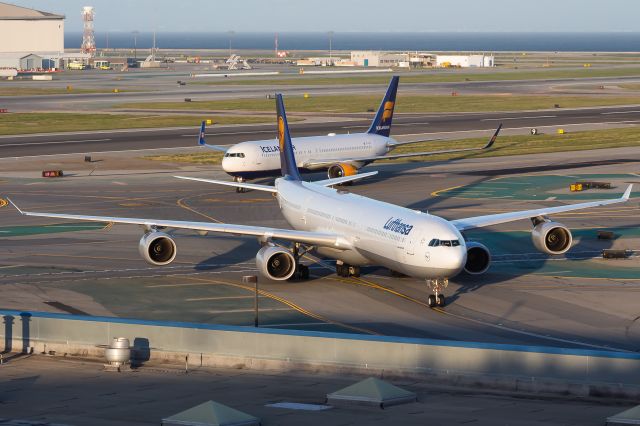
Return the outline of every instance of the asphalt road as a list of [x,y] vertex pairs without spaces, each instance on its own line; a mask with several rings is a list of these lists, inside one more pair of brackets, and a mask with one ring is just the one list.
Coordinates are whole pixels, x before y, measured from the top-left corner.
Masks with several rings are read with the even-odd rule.
[[[505,130],[513,129],[526,130],[533,127],[560,126],[575,124],[602,124],[607,125],[640,123],[640,106],[625,106],[619,107],[572,109],[559,109],[530,112],[464,113],[452,114],[407,114],[397,115],[393,124],[392,136],[418,139],[440,137],[449,133],[486,131],[487,135],[502,122]],[[190,147],[195,146],[199,123],[194,123],[193,128],[99,131],[0,137],[0,158],[75,153],[88,153],[165,148]],[[227,145],[249,140],[275,138],[274,124],[258,125],[214,126],[208,129],[208,144]],[[343,121],[296,123],[291,124],[293,136],[325,135],[331,132],[342,133],[367,131],[371,114],[357,114]],[[439,135],[429,136],[432,132]]]

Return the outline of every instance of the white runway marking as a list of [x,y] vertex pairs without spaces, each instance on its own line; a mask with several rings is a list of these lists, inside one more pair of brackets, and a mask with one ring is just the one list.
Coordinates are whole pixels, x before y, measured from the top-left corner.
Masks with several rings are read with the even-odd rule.
[[635,110],[631,111],[623,111],[605,112],[600,113],[603,115],[625,114],[638,113],[640,113],[640,110]]
[[0,144],[0,148],[5,147],[23,146],[40,145],[66,144],[73,143],[99,142],[106,141],[110,141],[113,139],[107,138],[102,139],[96,139],[74,140],[58,141],[36,142],[17,143],[9,144]]
[[551,118],[557,118],[557,116],[555,115],[548,115],[544,116],[533,116],[515,117],[495,118],[490,118],[479,120],[482,121],[504,121],[509,120],[530,119]]

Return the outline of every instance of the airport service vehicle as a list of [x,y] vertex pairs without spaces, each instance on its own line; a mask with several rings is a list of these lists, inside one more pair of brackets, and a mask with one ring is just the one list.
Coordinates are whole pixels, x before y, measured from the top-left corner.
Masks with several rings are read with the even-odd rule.
[[[399,80],[399,76],[393,76],[385,95],[369,128],[366,133],[340,134],[331,133],[325,136],[300,137],[292,140],[296,156],[296,165],[301,173],[327,170],[328,178],[356,175],[361,168],[377,160],[404,158],[470,151],[479,151],[491,148],[502,126],[502,123],[489,142],[484,147],[398,154],[387,154],[399,146],[417,142],[398,142],[391,138],[390,134]],[[198,145],[225,152],[221,165],[224,171],[233,177],[235,183],[263,177],[278,176],[280,172],[279,145],[277,139],[240,142],[228,148],[207,144],[205,140],[205,122],[202,122]],[[238,192],[242,192],[243,188],[237,188]]]
[[[631,184],[621,198],[459,219],[450,221],[437,216],[334,189],[329,187],[352,180],[355,176],[346,176],[314,182],[303,182],[297,168],[295,154],[290,137],[282,96],[277,94],[277,122],[281,175],[272,186],[175,176],[182,179],[253,189],[273,193],[285,218],[293,229],[288,229],[232,224],[48,213],[24,212],[19,210],[23,215],[51,218],[141,225],[145,231],[138,245],[141,256],[152,265],[167,265],[176,258],[177,247],[173,238],[163,231],[167,228],[255,236],[261,245],[256,257],[256,263],[261,274],[273,280],[286,280],[290,278],[306,279],[310,276],[308,267],[300,263],[301,256],[313,248],[320,254],[337,260],[336,271],[340,276],[359,276],[361,265],[381,265],[400,273],[425,280],[433,293],[428,296],[428,303],[430,307],[445,306],[445,298],[442,293],[449,279],[464,271],[470,274],[482,274],[489,268],[491,257],[489,249],[480,243],[465,241],[462,231],[530,218],[533,224],[532,237],[534,246],[544,253],[561,255],[570,249],[572,242],[571,232],[567,227],[548,218],[551,214],[624,202],[630,198]],[[292,243],[291,249],[275,244],[278,240]],[[371,176],[375,171],[361,175]]]
[[74,62],[70,62],[67,64],[67,68],[71,70],[85,70],[87,67],[87,65],[81,62],[73,61]]

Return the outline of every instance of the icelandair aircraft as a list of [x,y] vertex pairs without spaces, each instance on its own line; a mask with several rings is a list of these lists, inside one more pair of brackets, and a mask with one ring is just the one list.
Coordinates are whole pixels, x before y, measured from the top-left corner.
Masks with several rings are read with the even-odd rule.
[[[23,215],[61,219],[141,225],[145,231],[138,246],[141,256],[152,265],[167,265],[176,258],[177,246],[173,239],[160,229],[190,229],[201,233],[212,232],[255,236],[262,245],[256,256],[256,265],[263,275],[274,280],[286,280],[290,278],[307,279],[309,275],[308,267],[300,263],[301,256],[312,249],[323,255],[337,260],[336,272],[342,276],[359,276],[361,265],[381,265],[400,273],[425,280],[433,293],[428,296],[428,304],[432,307],[445,305],[445,298],[442,293],[449,279],[464,271],[471,274],[482,274],[489,268],[491,256],[488,248],[479,243],[465,241],[462,231],[530,218],[533,224],[532,237],[534,246],[544,253],[561,254],[569,250],[573,241],[569,228],[548,219],[551,214],[626,202],[630,196],[632,185],[627,188],[621,198],[474,217],[449,221],[433,215],[334,189],[329,186],[353,180],[352,176],[341,177],[314,182],[303,182],[299,173],[287,123],[282,96],[277,94],[277,122],[281,176],[272,186],[184,177],[178,178],[270,192],[274,194],[283,215],[293,229],[287,229],[231,224],[68,214],[24,212],[17,208]],[[275,240],[292,242],[291,249],[275,245]],[[368,172],[367,177],[377,172]]]
[[[396,142],[390,135],[399,77],[394,75],[373,121],[367,132],[350,134],[303,137],[292,139],[296,158],[296,165],[301,173],[327,170],[329,178],[357,175],[359,169],[376,160],[403,158],[469,151],[485,150],[491,148],[500,130],[502,124],[488,143],[484,147],[388,155],[390,151],[399,146],[417,142]],[[202,121],[198,144],[225,153],[222,162],[222,169],[234,178],[234,183],[264,177],[280,175],[279,148],[277,139],[250,141],[239,143],[228,148],[205,144],[205,122]]]

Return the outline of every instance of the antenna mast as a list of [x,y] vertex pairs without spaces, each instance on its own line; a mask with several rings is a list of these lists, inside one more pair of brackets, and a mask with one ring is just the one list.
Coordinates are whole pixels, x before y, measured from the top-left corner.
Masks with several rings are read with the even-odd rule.
[[83,39],[81,47],[81,52],[90,54],[91,57],[95,56],[96,50],[95,38],[94,29],[94,20],[95,12],[93,6],[84,6],[81,14],[83,21]]

